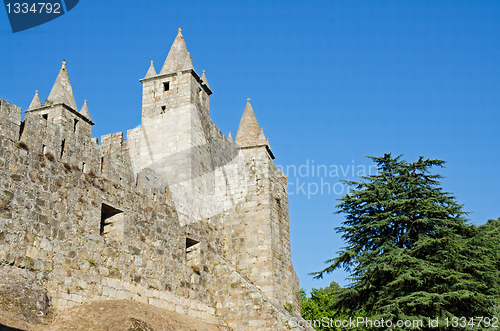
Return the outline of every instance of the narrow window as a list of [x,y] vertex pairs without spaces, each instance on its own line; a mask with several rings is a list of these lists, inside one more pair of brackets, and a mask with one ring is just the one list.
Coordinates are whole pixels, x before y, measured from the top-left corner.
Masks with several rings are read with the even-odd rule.
[[22,138],[22,134],[23,134],[25,126],[25,121],[22,121],[20,125],[19,140]]
[[124,216],[123,212],[109,205],[102,203],[101,214],[100,235],[106,238],[118,241],[123,241],[124,220]]
[[65,139],[63,139],[61,145],[61,149],[60,158],[62,158],[64,154],[65,148]]
[[165,113],[166,109],[166,106],[161,106],[161,112],[162,114]]
[[83,161],[83,166],[82,167],[83,173],[87,173],[87,167],[85,163]]
[[186,238],[186,264],[187,266],[192,268],[192,269],[195,273],[199,274],[201,270],[201,253],[200,246],[201,246],[199,242],[190,238]]
[[78,120],[76,119],[74,119],[74,131],[76,134]]
[[164,91],[168,91],[170,89],[169,86],[169,82],[164,82],[163,85]]
[[41,116],[46,120],[48,120],[48,114],[44,114],[44,115]]

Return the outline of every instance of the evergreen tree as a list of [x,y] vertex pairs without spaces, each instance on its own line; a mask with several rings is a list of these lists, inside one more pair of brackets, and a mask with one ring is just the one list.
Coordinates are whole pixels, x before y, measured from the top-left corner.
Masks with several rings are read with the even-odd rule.
[[487,221],[487,223],[482,225],[478,227],[477,238],[481,243],[482,246],[488,247],[488,253],[489,257],[493,260],[495,264],[497,269],[500,270],[500,217],[496,220],[491,219]]
[[445,318],[488,316],[494,304],[498,286],[498,273],[486,247],[482,245],[476,227],[467,223],[462,208],[449,193],[443,192],[439,180],[443,177],[429,173],[433,166],[443,167],[445,161],[420,158],[417,162],[409,163],[398,157],[394,158],[388,153],[381,157],[370,157],[378,166],[378,174],[363,177],[361,182],[345,181],[354,189],[340,200],[337,213],[345,213],[346,219],[342,226],[336,229],[347,243],[336,258],[326,261],[328,268],[312,274],[318,279],[338,268],[343,268],[351,273],[351,284],[340,293],[335,303],[335,308],[355,313],[363,311],[370,315],[392,320],[405,319],[415,320],[439,317],[442,322]]

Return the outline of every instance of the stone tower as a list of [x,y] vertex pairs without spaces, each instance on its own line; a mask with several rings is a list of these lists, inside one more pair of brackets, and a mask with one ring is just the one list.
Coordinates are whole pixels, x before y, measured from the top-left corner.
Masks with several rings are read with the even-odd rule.
[[[41,137],[41,135],[48,135],[53,139],[35,139],[30,142],[33,149],[45,154],[58,157],[65,162],[72,163],[86,173],[92,168],[100,164],[100,157],[93,147],[97,145],[97,138],[91,139],[91,131],[94,124],[90,116],[86,99],[80,111],[78,110],[66,66],[66,61],[63,61],[55,82],[47,98],[42,105],[38,90],[26,112],[24,120],[20,125],[20,141],[28,140],[32,137]],[[38,121],[40,117],[44,121]]]
[[210,157],[211,129],[209,114],[209,97],[212,93],[206,80],[205,73],[200,77],[193,68],[192,59],[188,51],[180,28],[159,74],[157,74],[152,61],[144,79],[140,80],[143,85],[143,98],[141,127],[128,131],[128,144],[131,158],[136,174],[146,167],[158,173],[169,187],[177,203],[181,219],[185,222],[202,219],[207,216],[206,197],[214,192],[214,165]]
[[235,141],[238,146],[240,156],[243,158],[247,172],[247,179],[248,191],[245,201],[239,204],[232,220],[227,223],[232,232],[230,248],[233,253],[231,259],[237,262],[238,268],[262,290],[276,305],[283,306],[289,303],[298,308],[298,279],[291,264],[289,232],[287,181],[283,173],[275,167],[273,163],[274,155],[266,138],[263,131],[260,127],[249,99],[248,100],[239,125]]
[[273,165],[274,156],[268,141],[259,125],[249,99],[244,110],[234,144],[230,139],[224,138],[209,117],[209,97],[212,92],[207,82],[205,73],[200,77],[193,68],[192,59],[187,48],[180,28],[161,70],[157,75],[152,61],[145,77],[141,81],[143,85],[143,102],[141,127],[128,131],[128,146],[135,173],[139,174],[146,168],[157,173],[168,188],[182,223],[187,224],[216,217],[224,224],[226,238],[227,258],[274,302],[281,306],[291,302],[298,308],[298,280],[291,264],[289,237],[287,183],[283,173]]
[[62,66],[45,104],[42,105],[38,95],[38,90],[35,95],[27,111],[27,116],[34,114],[40,115],[46,120],[55,124],[59,124],[67,132],[72,132],[80,136],[86,137],[90,139],[91,135],[91,128],[94,123],[91,119],[86,102],[79,113],[78,111],[68,74],[66,67],[66,61],[62,61]]

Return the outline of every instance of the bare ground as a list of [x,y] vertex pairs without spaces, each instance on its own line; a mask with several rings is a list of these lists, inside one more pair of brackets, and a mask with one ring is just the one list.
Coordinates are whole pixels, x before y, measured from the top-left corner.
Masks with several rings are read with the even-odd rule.
[[225,327],[204,322],[192,317],[158,308],[151,305],[125,300],[99,301],[76,307],[60,307],[54,308],[54,312],[47,318],[48,324],[35,324],[22,321],[11,312],[5,311],[0,311],[0,331],[61,331],[65,330],[80,331],[175,331],[213,331],[230,330]]

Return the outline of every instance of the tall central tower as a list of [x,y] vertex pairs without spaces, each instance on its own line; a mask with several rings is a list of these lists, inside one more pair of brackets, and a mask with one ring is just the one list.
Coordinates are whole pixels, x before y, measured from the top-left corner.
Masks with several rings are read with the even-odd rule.
[[173,196],[182,221],[186,222],[206,218],[210,209],[211,196],[214,191],[214,171],[217,167],[211,155],[211,147],[213,143],[213,125],[209,116],[209,97],[212,93],[203,71],[201,78],[195,71],[180,28],[159,74],[157,74],[152,61],[144,79],[140,80],[143,85],[142,112],[141,127],[128,131],[128,147],[136,175],[147,167],[163,177]]

